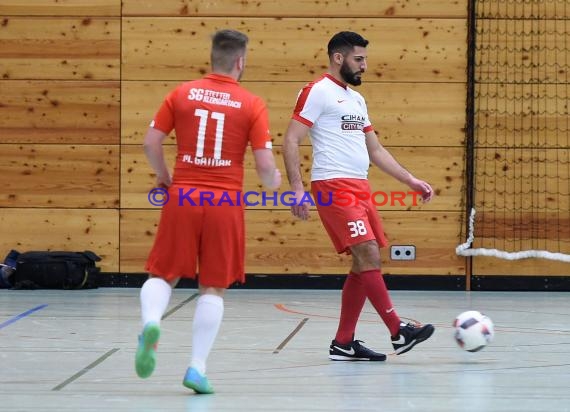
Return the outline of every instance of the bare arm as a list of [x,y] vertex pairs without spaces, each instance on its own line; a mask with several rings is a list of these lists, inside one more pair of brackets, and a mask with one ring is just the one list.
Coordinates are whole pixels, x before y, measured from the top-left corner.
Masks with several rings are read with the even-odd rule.
[[309,131],[309,127],[295,120],[291,120],[285,134],[283,146],[283,153],[287,175],[291,188],[295,191],[302,191],[304,190],[300,168],[299,146],[301,142],[307,135]]
[[[283,155],[288,178],[291,188],[296,194],[297,201],[304,196],[304,189],[300,167],[299,145],[304,138],[308,135],[309,127],[296,120],[291,120],[285,134],[283,146]],[[299,206],[296,205],[291,207],[291,210],[294,215],[303,219],[307,219],[309,206],[306,202]]]
[[149,127],[145,136],[143,145],[145,154],[157,176],[157,186],[171,186],[172,180],[166,164],[162,144],[167,135],[162,131]]
[[274,156],[271,149],[258,149],[253,151],[256,167],[256,171],[264,186],[272,190],[278,188],[281,183],[281,175],[278,169],[276,168]]
[[396,160],[380,143],[374,131],[366,132],[366,143],[370,159],[372,163],[386,173],[408,186],[413,190],[421,193],[424,202],[428,202],[433,197],[433,190],[427,182],[420,180],[416,178],[400,164]]

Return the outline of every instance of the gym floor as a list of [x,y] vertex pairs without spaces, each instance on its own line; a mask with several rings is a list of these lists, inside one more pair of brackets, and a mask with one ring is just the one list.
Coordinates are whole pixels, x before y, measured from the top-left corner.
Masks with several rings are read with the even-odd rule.
[[[570,301],[568,293],[544,292],[505,293],[487,292],[391,291],[394,304],[401,317],[436,325],[433,337],[402,356],[393,356],[388,331],[367,302],[355,336],[372,349],[389,354],[387,362],[334,362],[328,360],[328,347],[336,329],[340,302],[340,290],[229,290],[226,296],[224,321],[209,360],[207,374],[216,391],[214,395],[197,395],[180,384],[190,358],[192,316],[197,291],[193,289],[176,289],[162,323],[162,337],[159,344],[156,370],[150,378],[142,381],[134,373],[134,357],[140,325],[138,289],[118,288],[101,288],[94,290],[68,291],[22,291],[0,290],[0,411],[216,411],[438,411],[518,411],[570,411]],[[457,314],[469,309],[480,310],[495,322],[495,340],[480,352],[470,353],[460,350],[453,338],[451,323]]]

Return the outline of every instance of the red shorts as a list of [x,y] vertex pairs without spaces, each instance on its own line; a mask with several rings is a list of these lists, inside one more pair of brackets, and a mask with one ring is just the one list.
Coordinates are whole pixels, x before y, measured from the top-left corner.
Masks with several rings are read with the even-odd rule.
[[[354,193],[372,193],[367,179],[355,179],[343,178],[317,181],[311,182],[311,189],[320,218],[338,253],[350,253],[350,247],[371,240],[376,240],[380,248],[388,246],[388,242],[385,236],[381,219],[370,197],[364,200],[356,198]],[[340,192],[344,193],[341,199],[336,195]]]
[[197,265],[199,263],[198,280],[200,285],[211,287],[226,288],[235,282],[244,282],[245,239],[244,208],[235,204],[222,203],[218,204],[214,198],[214,205],[196,200],[194,206],[184,199],[181,206],[179,199],[179,187],[172,186],[169,190],[170,199],[163,207],[156,237],[145,267],[147,272],[169,281],[179,277],[196,279]]

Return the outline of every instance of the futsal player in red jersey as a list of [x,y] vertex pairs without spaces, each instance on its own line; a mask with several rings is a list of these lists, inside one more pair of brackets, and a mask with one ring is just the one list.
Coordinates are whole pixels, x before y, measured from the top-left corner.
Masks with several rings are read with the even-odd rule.
[[[198,278],[199,292],[192,327],[192,351],[190,363],[182,384],[198,393],[212,393],[213,389],[206,376],[206,362],[217,335],[222,320],[224,308],[223,297],[225,291],[233,282],[245,282],[244,266],[245,244],[244,221],[244,204],[236,201],[219,202],[222,196],[243,190],[244,158],[248,145],[252,148],[258,175],[267,188],[273,190],[280,186],[281,176],[275,165],[266,106],[262,99],[241,87],[238,82],[244,70],[248,39],[245,34],[232,30],[219,30],[212,38],[211,58],[212,72],[201,79],[183,83],[170,92],[160,107],[146,134],[144,142],[145,153],[157,177],[157,185],[168,189],[168,202],[163,206],[156,236],[145,267],[150,276],[141,289],[140,296],[143,327],[135,360],[136,373],[142,378],[150,376],[154,370],[156,362],[156,348],[160,335],[160,322],[170,300],[172,289],[180,278]],[[164,158],[162,144],[167,135],[174,130],[176,134],[177,156],[172,178]],[[203,190],[214,194],[211,202],[205,202],[200,197]]]
[[[291,208],[294,215],[303,219],[308,218],[308,203],[300,204],[304,191],[300,170],[299,143],[310,133],[313,150],[313,160],[311,174],[311,188],[315,199],[329,193],[344,192],[343,196],[353,193],[349,208],[338,202],[329,202],[329,198],[317,203],[318,214],[338,253],[352,254],[352,266],[344,285],[342,293],[340,321],[336,335],[329,348],[329,359],[352,361],[357,360],[384,361],[387,356],[367,348],[354,338],[357,322],[367,297],[389,330],[395,354],[403,354],[432,335],[434,328],[430,323],[422,326],[402,322],[393,305],[381,273],[380,248],[387,245],[381,221],[373,204],[368,176],[370,162],[420,194],[425,202],[431,199],[433,191],[428,183],[418,179],[400,165],[379,142],[369,118],[366,103],[362,95],[349,87],[361,85],[361,78],[367,67],[367,40],[357,33],[344,31],[336,34],[328,42],[329,71],[318,79],[306,85],[299,94],[284,141],[283,152],[289,182],[298,202]],[[369,194],[368,200],[360,200],[357,194]]]

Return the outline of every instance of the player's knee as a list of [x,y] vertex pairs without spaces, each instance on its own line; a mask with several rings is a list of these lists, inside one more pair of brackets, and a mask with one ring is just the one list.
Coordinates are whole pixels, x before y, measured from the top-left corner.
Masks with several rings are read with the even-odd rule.
[[226,289],[224,288],[214,287],[202,285],[200,283],[199,287],[199,291],[201,295],[206,294],[210,294],[215,295],[221,297],[223,297]]
[[180,279],[179,277],[169,280],[165,279],[161,276],[156,275],[151,273],[147,274],[149,275],[148,278],[151,279],[155,278],[164,280],[167,283],[174,289],[179,281]]
[[357,265],[362,268],[380,268],[381,261],[379,248],[377,243],[374,239],[373,241],[368,241],[351,247],[351,251]]

